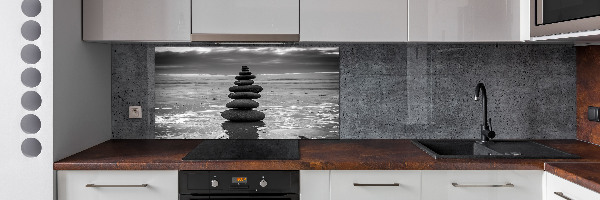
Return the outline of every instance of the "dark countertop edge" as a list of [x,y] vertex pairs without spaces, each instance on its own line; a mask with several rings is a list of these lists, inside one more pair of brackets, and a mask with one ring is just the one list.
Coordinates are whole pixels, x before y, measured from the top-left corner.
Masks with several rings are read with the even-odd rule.
[[[595,192],[600,193],[600,182],[588,179],[586,175],[572,172],[572,171],[560,166],[561,165],[575,165],[573,166],[568,166],[572,168],[577,168],[577,165],[581,166],[582,165],[597,165],[598,169],[600,169],[600,162],[549,162],[544,164],[544,169],[545,171],[552,174],[583,187],[591,190]],[[600,170],[596,173],[600,174]]]
[[[232,167],[231,165],[225,168],[221,167],[223,165],[217,164],[213,166],[206,166],[211,164],[192,163],[186,164],[161,164],[155,163],[151,164],[139,163],[101,163],[85,165],[86,164],[70,164],[54,164],[54,170],[226,170],[310,170],[544,170],[542,166],[536,166],[532,164],[519,164],[511,163],[501,164],[505,167],[499,168],[497,167],[498,163],[494,164],[474,164],[464,163],[441,166],[415,167],[404,167],[401,165],[376,166],[378,167],[351,166],[347,165],[343,168],[329,167],[325,166],[321,163],[290,163],[285,166],[277,165],[273,165],[268,167],[262,166],[240,166]],[[124,165],[128,166],[125,168],[122,166]]]
[[[388,140],[380,139],[373,140],[325,140],[327,145],[340,141],[352,145],[367,143],[375,141],[391,141],[392,143],[405,144],[409,146],[398,149],[413,155],[387,162],[380,159],[362,160],[343,159],[329,162],[327,157],[318,157],[316,161],[310,156],[304,160],[251,160],[185,161],[173,158],[178,156],[183,157],[187,152],[195,147],[200,140],[110,140],[58,161],[53,164],[54,170],[221,170],[225,169],[230,170],[543,170],[545,162],[569,162],[564,160],[540,159],[492,159],[488,162],[484,159],[442,159],[436,160],[432,158],[423,151],[412,145],[409,139]],[[141,142],[146,145],[160,143],[165,145],[164,150],[173,152],[166,153],[160,150],[146,154],[140,152],[147,149],[124,149],[123,143],[136,144]],[[135,159],[128,161],[126,154],[121,157],[111,155],[122,153],[124,151],[137,151],[132,156],[150,158],[141,161]],[[576,140],[547,140],[559,144],[565,143],[571,146],[575,143],[583,142]],[[388,153],[391,151],[375,151],[370,153]],[[367,145],[360,145],[365,148],[379,148]],[[318,143],[323,141],[303,141],[301,142]],[[317,148],[316,152],[329,149],[323,148]],[[315,154],[315,150],[302,153]],[[594,159],[589,162],[600,162],[600,159]],[[589,159],[580,159],[581,162],[585,162]],[[397,154],[385,156],[398,156],[402,154]],[[343,149],[337,152],[346,151],[349,149]],[[269,163],[266,168],[264,162]],[[166,157],[170,159],[161,159]]]
[[[135,140],[119,140],[112,139],[56,162],[52,165],[54,170],[224,170],[343,170],[543,170],[545,162],[561,162],[565,160],[539,159],[491,159],[490,163],[482,159],[433,159],[423,151],[415,146],[409,144],[410,148],[403,148],[410,153],[424,154],[403,159],[387,162],[379,160],[341,161],[329,162],[325,159],[315,160],[275,160],[271,161],[257,160],[241,160],[193,161],[154,159],[163,156],[173,157],[174,154],[165,154],[161,152],[148,160],[128,162],[126,156],[118,159],[102,160],[102,156],[121,152],[112,151],[117,147],[116,143],[133,143],[151,141],[159,141],[167,143],[188,144],[195,143],[190,146],[190,150],[197,145],[198,140],[153,140],[149,139]],[[411,143],[411,139],[374,139],[370,140],[322,140],[327,142],[344,141],[361,141],[391,141]],[[572,140],[545,140],[561,143],[561,141],[572,141],[565,143],[584,142],[570,139]],[[265,161],[269,163],[268,167],[264,166]],[[181,146],[174,147],[169,148],[186,148]],[[95,153],[101,153],[99,158]],[[93,155],[88,159],[91,151]],[[583,163],[588,159],[581,159]],[[600,161],[599,159],[589,161]]]

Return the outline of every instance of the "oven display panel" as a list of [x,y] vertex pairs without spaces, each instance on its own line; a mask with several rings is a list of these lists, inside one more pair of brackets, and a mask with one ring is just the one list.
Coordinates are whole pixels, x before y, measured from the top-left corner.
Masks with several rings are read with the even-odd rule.
[[247,177],[232,177],[232,183],[235,184],[246,184],[247,182]]

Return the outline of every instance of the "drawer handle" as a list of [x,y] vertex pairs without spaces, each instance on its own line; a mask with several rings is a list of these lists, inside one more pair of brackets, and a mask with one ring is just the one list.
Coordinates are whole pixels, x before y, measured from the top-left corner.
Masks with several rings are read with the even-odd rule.
[[561,197],[566,200],[572,200],[572,199],[566,196],[561,192],[554,192],[554,194],[560,197]]
[[353,183],[354,186],[400,186],[400,184],[399,183],[387,184],[365,184],[357,183]]
[[90,184],[86,184],[86,187],[147,187],[148,185],[148,184],[132,185],[102,185]]
[[513,187],[515,186],[511,183],[509,183],[502,185],[465,185],[456,183],[452,183],[452,186],[457,187]]

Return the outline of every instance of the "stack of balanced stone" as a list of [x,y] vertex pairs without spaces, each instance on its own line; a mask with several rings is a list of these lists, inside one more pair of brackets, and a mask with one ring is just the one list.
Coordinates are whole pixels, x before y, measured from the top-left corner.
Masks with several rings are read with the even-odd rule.
[[242,71],[235,78],[237,81],[234,82],[235,86],[228,88],[231,93],[227,96],[234,100],[226,104],[226,108],[231,108],[221,113],[222,117],[232,122],[255,122],[263,120],[265,118],[265,114],[259,111],[253,110],[255,108],[259,107],[259,103],[251,99],[257,99],[261,97],[259,93],[264,89],[258,85],[253,85],[254,83],[253,79],[257,77],[252,74],[247,66],[242,66]]

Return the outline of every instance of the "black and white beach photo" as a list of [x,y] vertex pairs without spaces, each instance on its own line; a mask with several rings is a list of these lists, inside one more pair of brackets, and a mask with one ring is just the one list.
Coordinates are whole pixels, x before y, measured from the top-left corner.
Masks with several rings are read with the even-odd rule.
[[339,139],[339,49],[333,48],[263,47],[155,47],[155,136],[161,139]]

